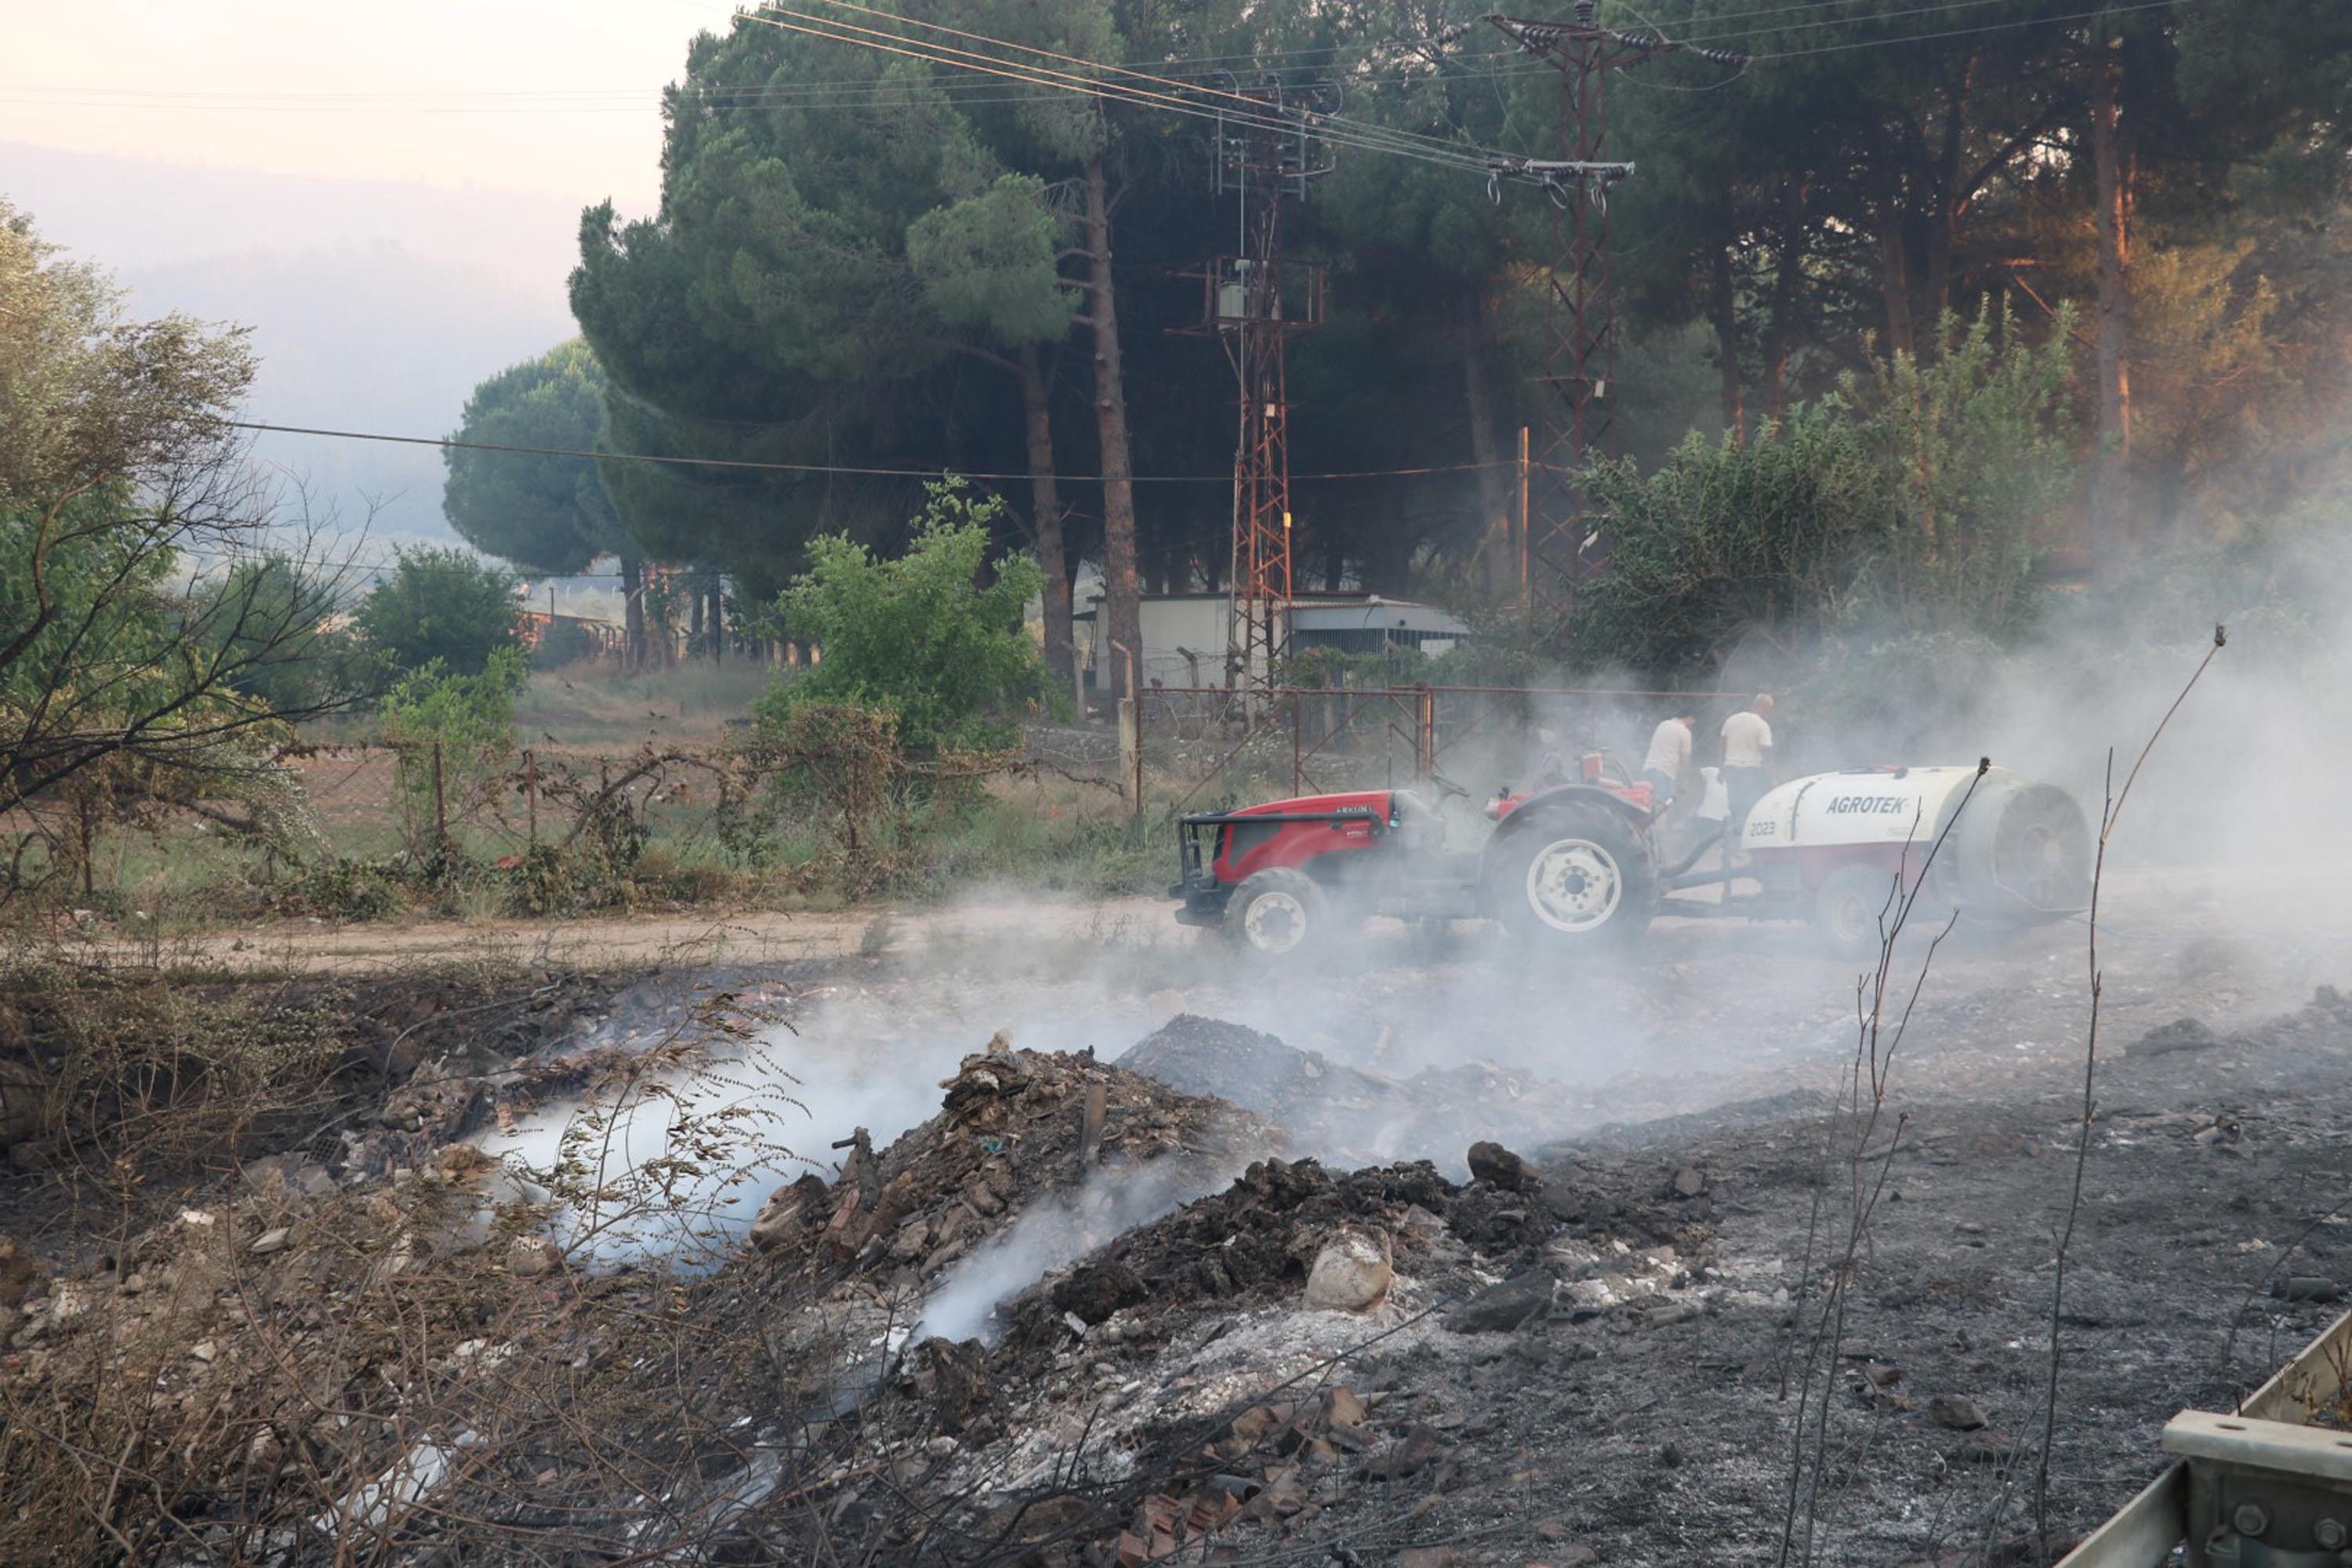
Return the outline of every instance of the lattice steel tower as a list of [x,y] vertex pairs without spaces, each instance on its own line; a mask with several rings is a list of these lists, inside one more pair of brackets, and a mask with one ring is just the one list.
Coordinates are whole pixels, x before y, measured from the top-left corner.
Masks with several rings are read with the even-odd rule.
[[1607,195],[1635,166],[1630,162],[1610,162],[1607,85],[1611,73],[1644,64],[1661,54],[1684,49],[1724,64],[1745,63],[1742,56],[1675,43],[1658,33],[1623,33],[1597,25],[1594,0],[1577,0],[1570,21],[1545,23],[1494,15],[1486,19],[1508,38],[1559,72],[1562,84],[1557,160],[1496,159],[1491,173],[1541,184],[1553,202],[1553,264],[1546,294],[1545,425],[1534,456],[1520,568],[1524,608],[1530,622],[1553,624],[1573,605],[1577,583],[1599,563],[1598,541],[1587,525],[1575,472],[1589,458],[1612,453],[1615,308]]
[[1292,336],[1323,325],[1327,280],[1321,266],[1287,262],[1282,253],[1282,213],[1286,201],[1303,198],[1310,180],[1328,170],[1298,93],[1270,86],[1240,91],[1258,108],[1219,117],[1213,189],[1239,195],[1238,254],[1218,258],[1205,273],[1201,332],[1219,340],[1236,375],[1238,415],[1234,484],[1228,684],[1258,689],[1275,683],[1286,649],[1293,591],[1292,521],[1287,456],[1286,344]]

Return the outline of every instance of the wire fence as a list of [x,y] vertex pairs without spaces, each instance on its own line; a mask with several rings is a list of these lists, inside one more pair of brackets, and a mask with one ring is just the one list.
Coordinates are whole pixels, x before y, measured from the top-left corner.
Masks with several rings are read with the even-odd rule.
[[1655,725],[1680,706],[1697,705],[1706,720],[1738,701],[1719,692],[1558,687],[1288,687],[1246,691],[1217,687],[1154,685],[1125,710],[1118,731],[1094,729],[1033,731],[1031,752],[1066,773],[1115,786],[1139,814],[1161,802],[1179,810],[1230,804],[1256,791],[1307,795],[1351,789],[1415,787],[1479,793],[1584,764],[1637,771]]
[[408,745],[366,742],[289,751],[275,763],[315,831],[337,856],[371,859],[402,852],[448,856],[491,863],[572,840],[599,811],[622,810],[649,827],[656,823],[674,831],[707,826],[716,818],[732,772],[719,754],[684,751],[614,754],[560,749],[471,748],[425,742]]
[[523,747],[373,741],[291,747],[215,790],[123,798],[90,792],[46,800],[2,823],[11,889],[41,893],[43,905],[132,915],[167,906],[219,919],[247,910],[360,917],[423,907],[554,912],[611,906],[642,897],[694,900],[763,887],[861,897],[924,876],[1053,874],[1057,857],[1098,857],[1080,884],[1110,886],[1157,854],[1158,835],[1176,815],[1288,796],[1390,787],[1476,798],[1548,776],[1631,776],[1658,721],[1682,706],[1700,707],[1703,733],[1737,700],[1713,693],[1575,688],[1378,686],[1288,687],[1252,693],[1209,687],[1150,687],[1108,725],[1032,725],[1019,748],[995,753],[909,760],[887,718],[855,709],[797,709],[788,729],[624,752],[556,744]]

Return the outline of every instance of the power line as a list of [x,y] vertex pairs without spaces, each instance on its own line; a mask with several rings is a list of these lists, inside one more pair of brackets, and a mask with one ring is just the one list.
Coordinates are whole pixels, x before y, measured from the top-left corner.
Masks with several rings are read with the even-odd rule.
[[[23,95],[40,100],[90,100],[92,107],[222,108],[231,110],[356,110],[420,109],[473,111],[477,100],[487,105],[478,111],[537,111],[540,104],[634,110],[659,106],[667,91],[739,101],[765,103],[887,91],[987,91],[990,83],[940,80],[919,83],[879,78],[718,87],[688,82],[651,89],[641,87],[501,89],[458,88],[376,91],[352,89],[301,92],[263,89],[247,89],[12,82],[0,82],[0,95]],[[1183,83],[1187,74],[1171,68],[1239,63],[1244,66],[1290,58],[1327,59],[1358,47],[1353,45],[1328,45],[1247,55],[1168,56],[1158,59],[1123,62],[1121,67],[1160,66],[1167,81]],[[1512,51],[1494,49],[1464,58],[1504,58]],[[1044,100],[1055,95],[1038,92],[1022,100]],[[1380,77],[1356,79],[1382,86]],[[1232,74],[1203,69],[1200,76]]]
[[[665,107],[661,94],[640,91],[600,96],[545,94],[543,102],[529,94],[496,95],[498,101],[468,101],[466,94],[318,95],[284,101],[235,91],[208,92],[169,89],[112,89],[0,85],[0,102],[28,106],[242,113],[283,113],[554,115],[657,112]],[[940,100],[954,107],[1044,102],[1065,96],[1068,89],[1015,92],[992,80],[958,81],[952,79],[914,82],[902,79],[875,79],[739,88],[689,86],[677,90],[696,105],[716,109],[846,110],[908,108]],[[1333,117],[1344,129],[1381,134],[1409,134]],[[1372,89],[1402,84],[1395,79],[1363,78],[1354,85]]]
[[[665,91],[638,89],[453,89],[404,92],[316,92],[0,83],[0,101],[42,107],[143,108],[248,112],[555,113],[635,112],[661,108]],[[946,93],[960,106],[1045,101],[1076,89],[1066,83],[1040,83],[1050,90],[1011,94],[980,82],[934,81],[918,84],[877,78],[860,80],[777,83],[730,88],[682,84],[676,89],[719,107],[861,108],[887,106],[888,96]],[[2176,0],[2139,0],[2132,4],[1812,47],[1750,54],[1756,62],[1898,46],[2163,8]],[[1693,44],[1718,43],[1825,26],[1869,24],[2002,4],[2007,0],[1947,0],[1940,4],[1864,16],[1838,16],[1760,28],[1739,26],[1690,35],[1675,41]],[[1171,66],[1339,57],[1356,46],[1328,45],[1247,55],[1177,56],[1143,63]],[[1339,137],[1416,138],[1437,150],[1460,146],[1444,139],[1328,116]],[[1853,0],[1809,0],[1808,4],[1771,7],[1721,20],[1740,22],[1850,5]],[[1491,79],[1540,74],[1546,68],[1500,66],[1466,74]],[[1454,58],[1503,59],[1517,52],[1498,49]],[[1181,76],[1157,79],[1195,91]],[[932,64],[962,64],[933,55]],[[1391,85],[1377,77],[1361,85]]]
[[[1205,106],[1176,95],[939,45],[771,4],[759,12],[739,12],[739,19],[824,40],[962,68],[1148,109],[1286,132],[1296,128],[1275,117]],[[1339,131],[1326,130],[1337,117],[1315,116],[1318,136],[1338,145],[1417,158],[1437,163],[1484,173],[1486,154],[1432,137],[1423,147],[1407,133],[1338,121]]]
[[2039,16],[1884,39],[1864,40],[1756,55],[1752,58],[1759,62],[1911,44],[2082,20],[2174,6],[2178,0],[2137,0],[2132,4],[2112,5],[2060,15]]
[[[971,41],[1019,51],[1092,71],[1106,71],[1160,89],[1189,90],[1236,103],[1258,121],[1281,122],[1281,117],[1265,114],[1263,99],[1242,91],[1187,82],[1124,66],[1108,66],[1059,51],[971,32],[915,16],[902,16],[863,4],[861,0],[817,0],[818,4],[913,26]],[[1451,151],[1460,145],[1449,139],[1388,127],[1364,125],[1330,113],[1314,115],[1319,135],[1328,135],[1329,126],[1339,126],[1354,134],[1378,136]],[[787,6],[771,4],[761,9],[790,10]]]
[[1692,34],[1680,41],[1689,42],[1713,38],[1754,37],[1790,28],[1879,23],[1916,15],[1971,9],[1990,5],[2009,4],[2012,0],[1939,0],[1912,9],[1827,16],[1815,21],[1782,24],[1775,27],[1749,28],[1744,25],[1761,18],[1853,6],[1857,0],[1805,0],[1800,4],[1773,6],[1737,15],[1689,19],[1692,26],[1714,27],[1720,24],[1737,24],[1718,31]]
[[[1157,89],[1192,91],[1240,104],[1251,118],[1272,128],[1286,128],[1282,117],[1265,114],[1261,100],[1235,90],[1193,84],[1123,66],[1109,66],[1060,51],[992,37],[914,16],[902,16],[863,4],[861,0],[817,0],[822,5],[927,29],[975,43],[991,45],[1096,71],[1114,73]],[[1456,145],[1445,139],[1385,127],[1362,126],[1335,115],[1316,115],[1318,132],[1328,136],[1328,128],[1337,124],[1352,132],[1450,150]],[[810,15],[776,3],[760,7],[804,17]],[[952,50],[961,56],[971,51]]]
[[[985,472],[951,468],[916,468],[773,462],[745,459],[710,458],[470,441],[454,437],[428,437],[229,419],[222,424],[242,430],[457,449],[689,467],[803,474],[926,479],[950,477],[994,481],[1026,481],[1034,477],[1028,472]],[[1513,466],[1497,460],[1492,464],[1470,463],[1300,474],[1293,478],[1321,480],[1372,479],[1473,472],[1483,468]],[[1231,485],[1233,477],[1230,471],[1211,475],[1134,475],[1135,483],[1202,483]],[[1055,479],[1073,483],[1101,483],[1102,475],[1056,474]]]

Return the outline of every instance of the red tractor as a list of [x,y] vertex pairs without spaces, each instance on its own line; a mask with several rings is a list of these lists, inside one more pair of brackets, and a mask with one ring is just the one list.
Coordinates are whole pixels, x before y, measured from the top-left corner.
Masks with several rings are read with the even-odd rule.
[[[1651,787],[1622,780],[1598,754],[1585,758],[1578,781],[1497,797],[1486,808],[1496,827],[1477,851],[1448,851],[1438,816],[1408,792],[1374,791],[1300,798],[1181,818],[1179,921],[1227,930],[1247,949],[1270,957],[1294,952],[1375,913],[1416,920],[1492,918],[1528,937],[1593,940],[1638,936],[1655,912],[1814,921],[1832,951],[1850,956],[1877,950],[1896,879],[1974,919],[2009,924],[2053,921],[2080,909],[2087,893],[2091,843],[2083,813],[2064,790],[1981,763],[1976,766],[1864,767],[1793,779],[1769,792],[1746,816],[1731,863],[1694,869],[1722,839],[1701,820],[1675,863],[1663,865]],[[1710,884],[1724,889],[1717,902],[1674,895]]]
[[1517,933],[1561,938],[1633,937],[1646,926],[1657,901],[1659,872],[1651,786],[1612,779],[1591,757],[1580,781],[1493,800],[1486,813],[1497,824],[1482,848],[1450,851],[1438,814],[1408,791],[1381,790],[1294,798],[1238,810],[1189,815],[1181,819],[1178,921],[1200,927],[1223,927],[1250,951],[1271,958],[1295,952],[1377,913],[1413,920],[1496,919]]

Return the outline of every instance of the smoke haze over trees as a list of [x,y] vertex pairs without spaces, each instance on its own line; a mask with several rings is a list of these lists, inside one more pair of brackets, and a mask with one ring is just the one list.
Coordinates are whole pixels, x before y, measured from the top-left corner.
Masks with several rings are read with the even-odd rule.
[[[1805,405],[1850,421],[1912,584],[1898,624],[2014,631],[2052,567],[2119,582],[2156,552],[2220,547],[2282,525],[2341,452],[2352,256],[2344,234],[2352,16],[2323,0],[2133,5],[2080,17],[2020,0],[1923,6],[1867,19],[1844,7],[1767,16],[1731,0],[1662,0],[1640,12],[1602,3],[1601,22],[1756,57],[1743,68],[1675,51],[1611,79],[1612,151],[1638,167],[1610,196],[1622,327],[1612,400],[1624,467],[1594,491],[1619,531],[1694,522],[1658,508],[1705,438],[1729,463],[1742,443],[1827,438],[1776,430]],[[1103,101],[910,57],[940,33],[873,15],[867,45],[751,18],[697,39],[670,96],[662,210],[642,222],[590,208],[572,303],[618,395],[605,398],[605,448],[826,468],[806,474],[603,464],[621,522],[650,559],[722,569],[763,600],[801,567],[819,534],[898,548],[921,508],[919,480],[842,468],[980,473],[1012,503],[1000,526],[1045,569],[1048,660],[1065,668],[1069,582],[1081,558],[1105,566],[1116,637],[1125,593],[1223,587],[1231,545],[1232,372],[1197,324],[1200,265],[1234,245],[1234,198],[1213,195],[1208,124],[1154,104]],[[1543,421],[1543,311],[1556,216],[1543,192],[1432,160],[1428,147],[1549,156],[1559,120],[1560,82],[1460,5],[1210,7],[1184,14],[1077,0],[1018,11],[965,0],[910,11],[988,61],[1012,58],[991,37],[1217,88],[1245,80],[1322,88],[1342,141],[1380,133],[1403,152],[1338,146],[1336,168],[1284,215],[1291,252],[1331,268],[1331,321],[1292,348],[1297,584],[1481,601],[1511,591],[1517,430]],[[2035,384],[1973,430],[1954,353]],[[1715,634],[1617,647],[1642,661],[1719,660],[1727,643]],[[1790,536],[1846,526],[1815,511]],[[1628,536],[1629,560],[1675,547]]]

